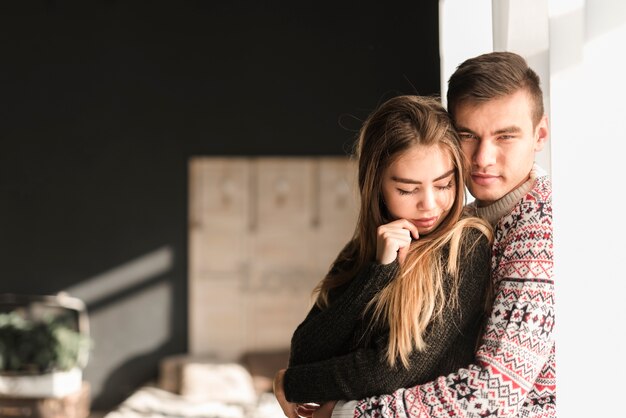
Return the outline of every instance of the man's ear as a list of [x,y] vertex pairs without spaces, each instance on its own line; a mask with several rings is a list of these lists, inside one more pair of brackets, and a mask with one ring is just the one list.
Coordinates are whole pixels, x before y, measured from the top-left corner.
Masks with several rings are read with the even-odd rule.
[[535,134],[535,140],[534,149],[536,153],[542,150],[549,138],[548,118],[545,114],[539,122],[536,127]]

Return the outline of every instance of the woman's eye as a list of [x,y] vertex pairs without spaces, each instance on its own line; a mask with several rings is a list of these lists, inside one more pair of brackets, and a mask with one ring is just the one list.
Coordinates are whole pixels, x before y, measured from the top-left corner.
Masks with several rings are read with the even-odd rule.
[[400,195],[409,195],[414,193],[417,189],[412,190],[410,191],[399,189],[397,189]]
[[447,184],[442,186],[436,186],[438,190],[448,190],[452,188],[453,187],[453,183],[452,181]]

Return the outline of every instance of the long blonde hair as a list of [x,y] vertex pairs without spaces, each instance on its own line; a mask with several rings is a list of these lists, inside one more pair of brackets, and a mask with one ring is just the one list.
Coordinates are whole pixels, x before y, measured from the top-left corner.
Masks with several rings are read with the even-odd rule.
[[[448,302],[458,307],[459,250],[466,239],[468,228],[476,228],[491,239],[491,229],[487,223],[475,217],[462,218],[465,196],[465,162],[459,144],[459,140],[448,114],[436,98],[415,96],[398,96],[385,102],[368,117],[361,128],[355,150],[355,154],[358,161],[358,182],[360,194],[360,212],[353,238],[337,257],[330,271],[314,290],[317,294],[316,302],[322,309],[328,305],[330,290],[351,281],[365,265],[375,260],[377,227],[394,220],[388,212],[382,197],[382,175],[392,162],[414,145],[438,146],[447,151],[453,163],[456,188],[455,200],[446,218],[435,230],[413,242],[396,278],[372,299],[366,310],[372,310],[372,326],[383,325],[389,327],[389,341],[386,360],[393,366],[399,357],[404,366],[408,368],[408,356],[414,349],[421,350],[425,349],[424,334],[427,326],[434,320],[441,317],[444,307]],[[447,273],[452,277],[451,294],[446,296],[444,288],[444,278]],[[448,260],[443,261],[443,250],[449,244]]]

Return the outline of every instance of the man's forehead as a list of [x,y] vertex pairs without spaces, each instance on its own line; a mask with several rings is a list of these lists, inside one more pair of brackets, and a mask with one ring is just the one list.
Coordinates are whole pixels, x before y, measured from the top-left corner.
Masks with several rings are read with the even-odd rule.
[[455,127],[459,130],[487,129],[494,131],[520,129],[528,125],[533,126],[532,119],[531,102],[527,99],[526,95],[510,95],[503,97],[482,102],[472,101],[466,101],[457,105],[453,115]]
[[519,106],[525,107],[531,110],[534,105],[532,97],[529,91],[523,87],[517,90],[507,94],[503,94],[490,98],[478,98],[469,96],[457,101],[452,113],[456,114],[456,113],[472,109],[476,109],[488,106],[495,103],[510,102],[514,102]]

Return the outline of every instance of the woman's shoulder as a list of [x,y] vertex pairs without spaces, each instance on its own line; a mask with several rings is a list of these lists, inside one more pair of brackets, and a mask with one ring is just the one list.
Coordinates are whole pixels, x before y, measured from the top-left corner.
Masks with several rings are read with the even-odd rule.
[[476,241],[477,240],[489,242],[493,234],[493,228],[484,220],[475,216],[466,216],[468,215],[462,217],[459,222],[462,236],[464,240]]
[[464,227],[462,232],[464,238],[471,241],[476,240],[483,242],[487,242],[488,244],[489,238],[489,234],[492,233],[490,229],[487,225],[483,225],[479,226],[477,225],[471,224]]
[[491,229],[483,225],[470,223],[462,229],[459,251],[460,251],[461,261],[465,257],[473,258],[478,257],[482,258],[491,256]]
[[441,256],[443,260],[448,260],[450,256],[454,256],[462,265],[473,264],[473,261],[478,258],[482,261],[491,254],[491,242],[490,240],[491,230],[479,222],[478,223],[462,221],[455,232],[451,239],[447,241],[442,250]]

